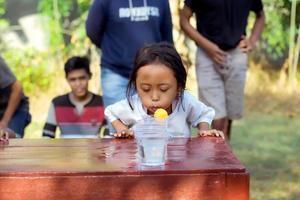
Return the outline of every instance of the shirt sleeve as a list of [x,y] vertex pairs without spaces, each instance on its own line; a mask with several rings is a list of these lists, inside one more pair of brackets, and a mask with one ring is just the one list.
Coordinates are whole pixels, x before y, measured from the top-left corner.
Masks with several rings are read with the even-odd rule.
[[253,0],[252,3],[251,10],[258,14],[259,13],[263,10],[263,4],[261,0]]
[[108,0],[94,0],[93,3],[90,8],[88,16],[86,22],[86,31],[87,35],[94,44],[99,48],[101,47],[101,44],[104,32],[105,27],[105,23],[107,20]]
[[171,13],[170,8],[169,1],[167,0],[165,0],[164,11],[161,17],[161,29],[162,41],[165,41],[173,44],[172,21]]
[[104,113],[107,119],[111,122],[116,121],[114,120],[119,120],[125,125],[129,127],[130,127],[134,124],[140,119],[139,115],[136,113],[134,111],[130,106],[126,98],[123,100],[118,102],[114,104],[109,106],[105,109]]
[[213,119],[215,115],[215,113],[214,109],[206,105],[197,99],[192,95],[188,93],[184,93],[185,105],[188,109],[188,120],[192,125],[193,127],[197,127],[200,122],[205,122],[209,124],[211,124]]
[[16,81],[16,77],[15,76],[10,69],[2,57],[0,55],[0,89],[2,89],[7,87]]
[[55,132],[57,127],[57,123],[56,119],[55,110],[53,102],[51,102],[49,110],[47,119],[43,129],[43,137],[46,137],[55,138]]

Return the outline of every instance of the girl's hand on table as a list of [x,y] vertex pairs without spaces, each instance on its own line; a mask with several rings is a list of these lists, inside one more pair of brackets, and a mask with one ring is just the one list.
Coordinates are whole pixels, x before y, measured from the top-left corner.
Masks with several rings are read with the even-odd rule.
[[220,137],[224,139],[225,139],[224,133],[221,131],[215,129],[212,129],[208,130],[199,130],[198,132],[198,136],[203,137],[209,136]]

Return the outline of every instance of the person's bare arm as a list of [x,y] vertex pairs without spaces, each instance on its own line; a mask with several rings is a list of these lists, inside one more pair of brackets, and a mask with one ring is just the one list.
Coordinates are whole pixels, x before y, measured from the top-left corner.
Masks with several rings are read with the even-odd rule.
[[238,46],[242,51],[246,53],[250,51],[255,48],[256,43],[258,40],[263,30],[265,23],[265,16],[264,11],[260,11],[262,12],[256,14],[256,18],[251,34],[249,38],[247,38],[243,36],[241,41],[240,42]]
[[11,93],[9,98],[7,107],[1,120],[0,121],[0,129],[2,129],[7,128],[8,124],[10,121],[20,102],[22,97],[22,87],[19,81],[15,81],[15,82],[11,84]]
[[226,56],[226,52],[220,49],[217,45],[210,41],[202,35],[191,25],[190,20],[193,14],[192,10],[188,7],[184,6],[182,10],[180,12],[180,25],[182,29],[191,39],[195,41],[196,44],[205,50],[205,51],[215,63],[219,64],[223,64],[225,62]]

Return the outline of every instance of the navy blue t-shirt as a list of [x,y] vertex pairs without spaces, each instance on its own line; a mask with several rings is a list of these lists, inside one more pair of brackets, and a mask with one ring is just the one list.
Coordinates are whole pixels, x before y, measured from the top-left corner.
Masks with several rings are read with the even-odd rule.
[[241,38],[241,36],[245,34],[249,12],[253,11],[258,14],[263,10],[263,5],[261,0],[185,0],[185,5],[191,9],[196,15],[197,23],[197,30],[205,37],[219,46],[222,50],[227,50],[235,48],[238,44]]
[[146,44],[165,41],[168,42],[173,43],[172,30],[172,23],[170,9],[168,0],[95,0],[90,9],[86,24],[86,28],[87,34],[91,41],[102,50],[101,66],[110,69],[119,74],[128,78],[133,67],[133,61],[137,50]]

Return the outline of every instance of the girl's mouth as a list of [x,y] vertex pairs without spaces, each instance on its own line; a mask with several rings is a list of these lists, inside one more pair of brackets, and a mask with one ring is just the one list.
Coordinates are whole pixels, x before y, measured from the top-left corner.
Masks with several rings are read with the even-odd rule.
[[150,107],[148,110],[149,114],[153,115],[158,108],[159,107]]

